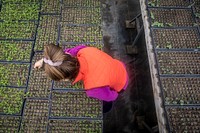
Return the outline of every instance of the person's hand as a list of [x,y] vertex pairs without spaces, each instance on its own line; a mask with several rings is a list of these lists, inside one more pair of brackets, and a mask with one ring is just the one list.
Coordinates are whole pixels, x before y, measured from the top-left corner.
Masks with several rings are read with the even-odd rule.
[[42,59],[38,61],[34,64],[34,69],[40,69],[43,65],[43,59]]

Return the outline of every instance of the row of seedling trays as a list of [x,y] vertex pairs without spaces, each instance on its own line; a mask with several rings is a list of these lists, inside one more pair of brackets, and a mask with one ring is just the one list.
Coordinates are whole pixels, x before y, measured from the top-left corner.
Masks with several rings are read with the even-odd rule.
[[166,111],[167,125],[169,132],[200,132],[200,121],[200,98],[199,94],[200,82],[200,42],[199,17],[199,10],[200,6],[198,1],[183,0],[169,1],[161,0],[157,1],[153,0],[147,0],[149,20],[151,27],[150,27],[153,45],[155,56],[157,63],[157,67],[159,74],[160,85],[161,89],[163,102],[165,111]]
[[[85,45],[93,45],[101,48],[100,39],[100,31],[99,27],[89,26],[82,27],[70,26],[64,26],[67,28],[61,28],[63,24],[59,24],[59,20],[63,21],[60,16],[61,3],[65,3],[65,1],[55,0],[32,0],[28,1],[18,0],[3,0],[1,7],[0,18],[0,44],[1,53],[0,62],[0,123],[0,131],[5,132],[47,132],[66,131],[66,129],[71,132],[102,132],[102,103],[96,100],[87,98],[82,88],[82,83],[79,83],[72,87],[69,83],[63,82],[53,82],[45,76],[45,74],[41,71],[37,71],[32,69],[34,62],[42,57],[42,53],[44,44],[52,43],[58,43],[58,38],[64,40],[62,46],[67,47],[72,46],[65,43],[72,41],[78,44],[78,42],[86,42]],[[65,30],[76,36],[84,36],[77,40],[75,38],[66,38],[64,31]],[[88,32],[86,37],[83,32]],[[86,40],[93,43],[87,43]],[[80,32],[75,33],[78,29]],[[72,28],[76,28],[73,32]]]

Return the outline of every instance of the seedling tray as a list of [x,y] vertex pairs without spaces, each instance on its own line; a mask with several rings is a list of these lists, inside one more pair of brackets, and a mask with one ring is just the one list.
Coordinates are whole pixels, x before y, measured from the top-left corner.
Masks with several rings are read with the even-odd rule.
[[97,25],[101,23],[101,17],[100,8],[87,8],[81,7],[83,8],[79,7],[64,7],[62,10],[62,20],[63,22],[67,22],[73,24],[86,24]]
[[102,102],[98,100],[87,97],[81,82],[76,84],[73,86],[65,82],[54,82],[46,76],[43,70],[37,70],[33,68],[36,61],[42,58],[45,45],[52,43],[65,47],[75,46],[80,44],[84,44],[88,46],[94,46],[101,49],[102,45],[102,35],[100,25],[100,0],[68,0],[3,0],[2,9],[0,13],[0,50],[1,48],[0,66],[0,133],[4,133],[17,132],[22,133],[26,132],[30,133],[51,132],[102,132],[103,128],[103,123]]
[[161,29],[157,28],[153,28],[152,30],[153,40],[156,48],[167,49],[195,49],[199,48],[200,44],[200,38],[198,28],[179,28],[173,29],[175,28],[169,28],[165,29],[163,28]]
[[[8,63],[0,63],[0,86],[13,86],[22,87],[26,87],[27,83],[29,67],[29,64],[24,64]],[[5,76],[8,75],[10,76]]]
[[170,123],[170,132],[185,132],[198,133],[200,130],[200,117],[199,119],[200,113],[200,107],[196,107],[198,106],[194,107],[168,107],[166,108],[167,112],[167,115],[169,119]]
[[[31,97],[48,98],[50,93],[50,91],[52,84],[52,80],[46,77],[45,72],[43,70],[31,69],[29,83],[28,88],[29,94],[30,92],[30,97]],[[32,63],[32,66],[34,66],[34,63],[39,60],[43,58],[43,53],[41,52],[36,52],[34,55]]]
[[99,0],[63,0],[63,5],[67,7],[100,7],[101,3]]
[[37,30],[37,35],[35,47],[34,49],[37,51],[39,50],[39,51],[44,49],[44,45],[51,44],[49,43],[53,43],[55,44],[58,39],[58,32],[59,20],[59,16],[53,15],[42,15],[40,18],[40,22],[39,26]]
[[60,14],[60,10],[61,6],[60,1],[62,0],[42,0],[42,3],[41,14]]
[[197,13],[199,9],[199,1],[197,0],[192,1],[188,0],[145,0],[145,2],[141,0],[142,13],[144,24],[145,29],[146,43],[149,61],[152,80],[152,84],[154,92],[154,97],[156,108],[158,123],[159,128],[160,132],[199,132],[200,128],[199,122],[199,118],[200,114],[199,107],[200,103],[199,94],[200,68],[199,70],[200,59],[199,61],[200,54],[199,50],[200,46],[200,36]]
[[200,52],[188,51],[187,52],[181,51],[165,51],[161,52],[161,51],[157,53],[157,57],[159,66],[159,70],[161,75],[164,74],[198,74],[196,75],[200,74],[200,68],[199,66],[200,62],[199,58],[200,56]]
[[160,7],[158,6],[163,7],[187,7],[191,5],[190,0],[148,0],[148,5],[151,6],[157,6]]
[[3,133],[12,133],[17,132],[20,124],[20,117],[18,116],[12,117],[14,116],[6,116],[0,115],[0,130],[1,128],[0,132]]
[[13,22],[7,21],[2,21],[4,22],[0,22],[0,39],[10,39],[27,40],[33,40],[35,39],[36,27],[37,25],[36,21],[11,21]]
[[46,132],[46,130],[48,122],[48,112],[49,102],[48,100],[32,99],[27,99],[25,105],[24,113],[20,132],[28,132],[32,133],[37,132]]
[[161,79],[164,96],[165,104],[168,105],[185,105],[192,104],[190,105],[196,104],[200,104],[199,90],[200,86],[200,78],[193,78],[175,77],[162,77]]
[[102,40],[102,36],[101,29],[99,26],[80,25],[75,25],[77,24],[73,25],[72,23],[72,25],[65,23],[61,23],[61,28],[60,41],[73,42],[83,42],[81,43],[90,42],[95,42],[101,44]]
[[194,26],[195,22],[195,20],[193,16],[192,11],[191,9],[182,9],[164,8],[149,8],[149,10],[151,21],[151,26],[156,27],[179,27]]
[[194,3],[195,13],[200,13],[200,1],[198,0],[193,0],[193,1],[195,4]]
[[35,2],[29,3],[5,3],[5,1],[2,5],[2,8],[0,14],[0,20],[10,21],[25,20],[38,20],[39,7],[39,3],[33,3]]
[[70,82],[64,81],[54,81],[53,89],[73,89],[78,90],[76,89],[81,90],[83,90],[83,83],[81,82],[79,82],[74,85],[71,85],[73,84],[69,81]]
[[98,120],[50,120],[49,129],[49,133],[62,132],[66,132],[66,127],[68,128],[67,132],[72,133],[77,132],[94,133],[100,133],[102,132],[103,124],[102,126],[102,121]]
[[19,114],[17,115],[21,114],[22,106],[23,106],[23,102],[25,95],[24,93],[25,89],[21,88],[16,88],[4,87],[0,87],[0,113],[7,114]]
[[21,41],[8,41],[8,40],[6,41],[0,40],[0,53],[1,57],[0,55],[0,60],[5,61],[15,61],[30,62],[30,57],[32,56],[30,56],[32,52],[33,44],[33,42]]
[[52,92],[52,100],[51,111],[50,115],[52,118],[55,117],[62,117],[71,118],[69,117],[75,118],[73,117],[80,118],[86,118],[101,119],[102,117],[102,111],[101,103],[99,100],[88,98],[84,92],[64,91],[56,91]]

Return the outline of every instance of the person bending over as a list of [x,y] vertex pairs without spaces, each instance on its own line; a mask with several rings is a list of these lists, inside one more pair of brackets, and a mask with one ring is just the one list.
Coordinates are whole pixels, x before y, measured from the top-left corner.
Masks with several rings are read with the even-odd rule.
[[57,81],[66,80],[70,80],[73,85],[79,81],[82,81],[83,83],[86,94],[89,97],[96,98],[100,100],[108,102],[116,100],[119,92],[126,89],[128,82],[128,75],[125,66],[122,62],[118,60],[113,58],[104,52],[96,48],[82,45],[77,46],[73,48],[68,48],[63,50],[62,48],[53,44],[50,44],[44,47],[44,57],[40,60],[35,63],[33,68],[44,68],[45,73],[53,80]]

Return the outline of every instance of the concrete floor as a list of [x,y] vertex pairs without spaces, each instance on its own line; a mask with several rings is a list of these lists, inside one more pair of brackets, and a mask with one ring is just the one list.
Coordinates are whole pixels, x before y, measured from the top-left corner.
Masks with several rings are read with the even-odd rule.
[[102,0],[102,5],[103,17],[102,22],[103,38],[104,46],[103,50],[112,56],[122,61],[126,64],[129,75],[129,84],[126,91],[122,92],[118,98],[113,104],[112,109],[108,112],[104,114],[104,133],[132,133],[151,132],[142,124],[142,120],[151,128],[157,125],[157,121],[156,116],[152,90],[151,85],[149,70],[148,61],[146,51],[144,35],[142,35],[136,45],[138,49],[138,54],[127,54],[126,50],[126,46],[131,44],[135,38],[137,33],[135,29],[127,29],[125,24],[125,20],[130,20],[140,13],[140,8],[139,1],[127,0]]

